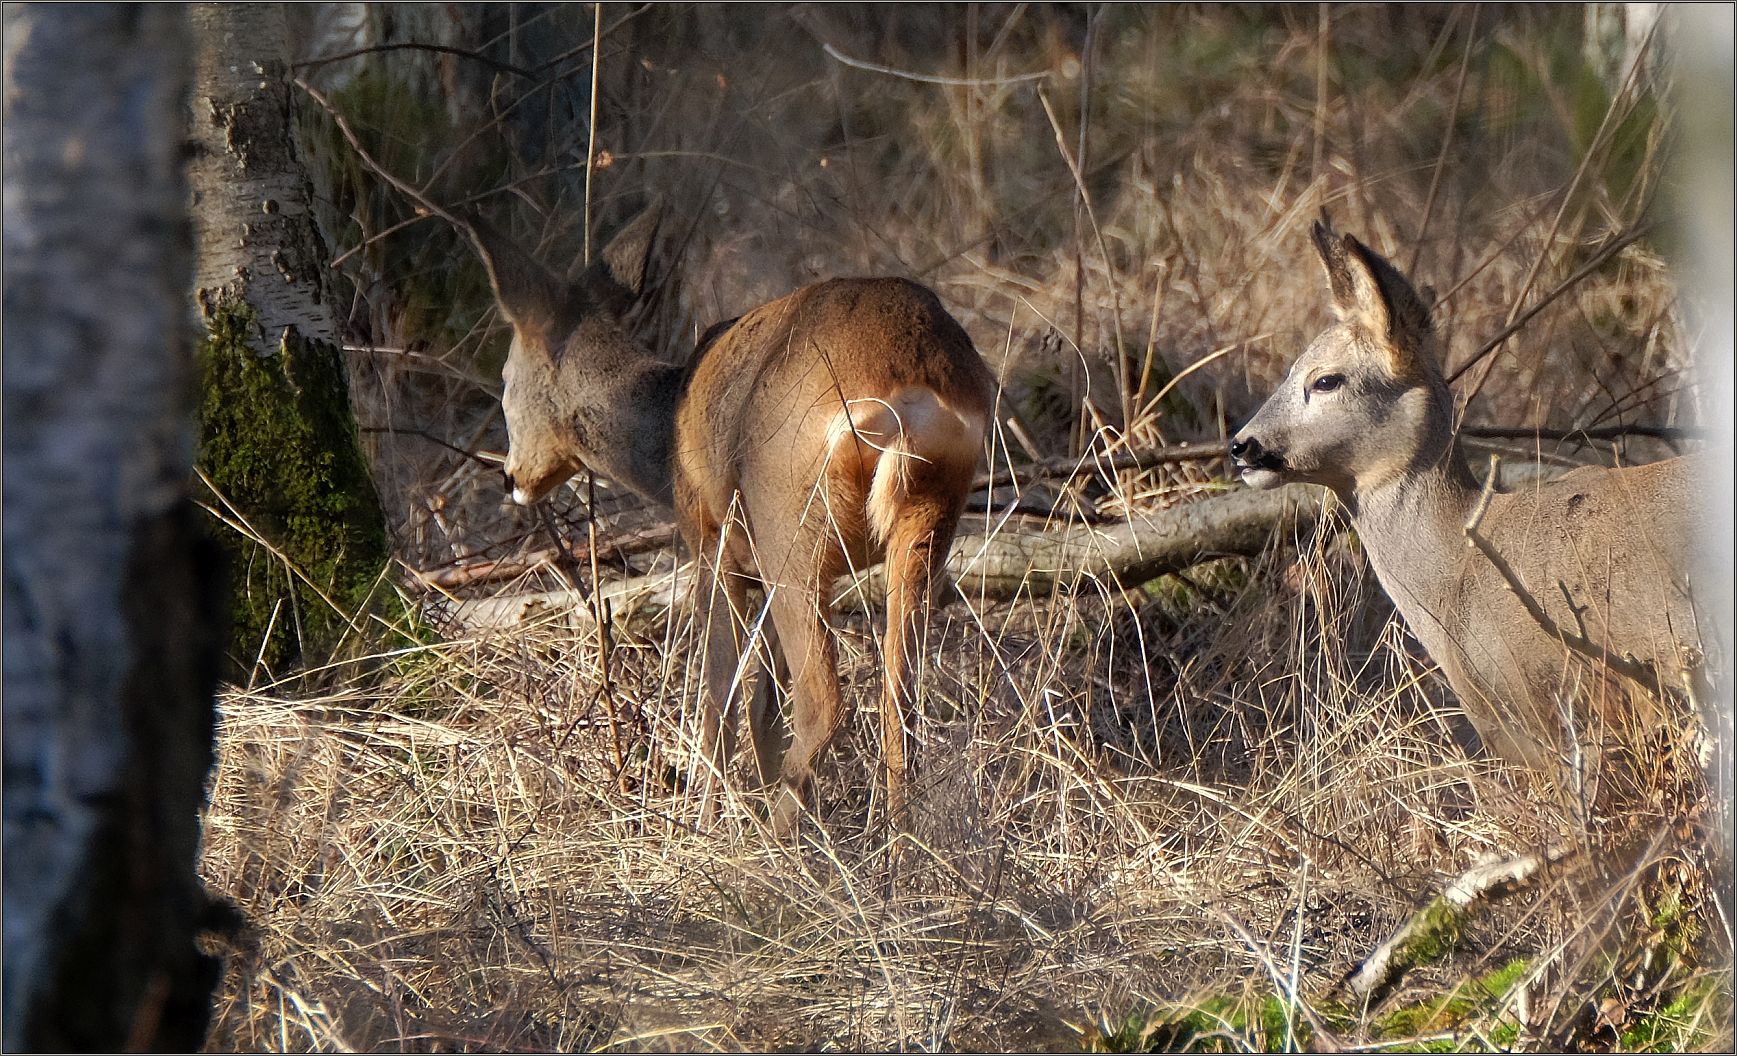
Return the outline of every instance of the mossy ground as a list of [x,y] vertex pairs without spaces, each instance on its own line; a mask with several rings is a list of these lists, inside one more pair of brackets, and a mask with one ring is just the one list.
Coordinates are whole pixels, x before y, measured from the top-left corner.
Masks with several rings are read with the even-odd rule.
[[[1308,1050],[1319,1027],[1339,1035],[1359,1031],[1358,1015],[1338,1002],[1312,1002],[1305,1008],[1272,993],[1256,993],[1239,998],[1213,996],[1190,1006],[1156,1009],[1103,1024],[1082,1040],[1082,1049],[1095,1052],[1275,1052]],[[1414,1001],[1362,1023],[1369,1044],[1383,1051],[1486,1051],[1487,1042],[1505,1046],[1515,1040],[1517,1028],[1511,1021],[1486,1026],[1479,1021],[1490,1016],[1527,970],[1527,961],[1515,958],[1494,971],[1461,984],[1446,993]]]
[[[1521,1043],[1515,987],[1540,984],[1533,960],[1513,956],[1495,969],[1364,1015],[1335,1000],[1309,1000],[1303,1007],[1267,990],[1251,990],[1241,995],[1216,994],[1184,1004],[1144,1008],[1104,1019],[1081,1035],[1080,1049],[1091,1052],[1257,1052],[1304,1051],[1314,1047],[1318,1030],[1331,1031],[1339,1042],[1355,1038],[1360,1051],[1409,1052],[1504,1052]],[[1595,991],[1566,1033],[1530,1041],[1530,1047],[1566,1045],[1575,1051],[1712,1051],[1732,1012],[1732,982],[1728,972],[1696,972],[1686,961],[1671,906],[1658,910],[1656,941],[1638,956],[1631,948],[1605,966],[1610,982]],[[1660,979],[1639,993],[1630,984],[1643,977],[1634,967],[1642,959]],[[1448,957],[1454,940],[1443,934],[1429,961]]]

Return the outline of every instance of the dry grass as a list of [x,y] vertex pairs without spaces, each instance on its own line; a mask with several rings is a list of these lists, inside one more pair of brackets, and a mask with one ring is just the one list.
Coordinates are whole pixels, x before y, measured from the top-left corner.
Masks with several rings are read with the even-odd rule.
[[[236,1046],[289,1044],[371,1048],[426,1039],[491,1047],[1015,1048],[1075,1045],[1094,1017],[1244,985],[1286,988],[1335,979],[1432,881],[1484,851],[1535,845],[1557,823],[1455,747],[1390,628],[1364,657],[1318,650],[1316,635],[1345,636],[1357,609],[1291,596],[1277,605],[1263,585],[1225,593],[1179,626],[1113,592],[997,605],[954,604],[933,631],[915,847],[893,882],[885,829],[874,818],[872,723],[854,724],[821,791],[823,818],[796,847],[769,838],[746,797],[706,830],[679,780],[690,627],[671,628],[669,640],[613,642],[604,700],[594,639],[539,632],[432,646],[318,696],[258,690],[225,701],[225,758],[208,819],[208,863],[261,930],[223,1019]],[[876,664],[866,619],[842,627],[851,685],[871,685]],[[1500,948],[1539,948],[1567,921],[1515,923]],[[615,767],[612,713],[628,760]]]
[[[1068,594],[1005,600],[959,597],[938,615],[926,648],[920,796],[910,837],[894,842],[877,807],[871,714],[848,726],[819,787],[820,817],[795,844],[771,839],[747,793],[704,828],[684,784],[696,637],[690,610],[648,628],[573,631],[555,622],[480,638],[452,628],[371,660],[232,689],[222,700],[221,758],[207,817],[205,875],[248,914],[217,1009],[213,1049],[1052,1049],[1164,1043],[1167,1009],[1209,1009],[1226,1023],[1225,1046],[1290,1047],[1308,1032],[1482,1042],[1553,1036],[1601,995],[1660,915],[1658,876],[1677,876],[1698,936],[1664,997],[1610,1014],[1619,1033],[1684,993],[1671,1015],[1701,1018],[1665,1043],[1729,1045],[1729,987],[1683,980],[1729,969],[1730,943],[1694,842],[1593,839],[1621,849],[1481,918],[1460,948],[1374,1011],[1334,1007],[1327,991],[1432,889],[1479,857],[1590,837],[1525,780],[1470,751],[1451,696],[1395,621],[1352,540],[1331,532],[1153,585],[1085,581]],[[1087,27],[1083,10],[654,9],[632,16],[606,44],[600,214],[615,220],[641,192],[658,193],[698,218],[666,330],[725,317],[822,274],[900,272],[932,282],[1003,378],[1005,407],[995,458],[1221,436],[1249,413],[1323,314],[1305,226],[1321,208],[1447,294],[1440,319],[1454,365],[1655,206],[1665,124],[1577,74],[1577,20],[1538,10],[1338,10],[1324,29],[1313,6],[1279,11],[1105,10]],[[355,324],[372,336],[352,374],[402,561],[421,570],[548,545],[535,517],[503,507],[497,475],[468,453],[504,448],[481,292],[437,232],[358,254]],[[1473,421],[1556,427],[1697,420],[1669,269],[1645,240],[1554,301],[1500,356],[1467,413]],[[381,113],[351,113],[426,178],[448,157],[448,199],[525,175],[439,119],[416,125],[384,91]],[[1056,495],[1057,516],[1163,506],[1223,485],[1200,466],[1080,482]],[[1525,958],[1525,995],[1399,1020],[1390,1014],[1504,967]],[[594,521],[583,485],[557,502],[557,524],[578,539],[652,518],[599,483]],[[525,184],[547,246],[578,246],[570,171]],[[878,668],[870,615],[839,621],[849,699],[869,702]],[[840,64],[822,46],[860,61],[974,81],[942,86]],[[543,14],[555,39],[589,40],[590,10]],[[358,240],[403,215],[371,191]],[[602,576],[648,566],[599,548]],[[547,569],[492,591],[560,585]],[[1176,371],[1230,348],[1155,400]]]

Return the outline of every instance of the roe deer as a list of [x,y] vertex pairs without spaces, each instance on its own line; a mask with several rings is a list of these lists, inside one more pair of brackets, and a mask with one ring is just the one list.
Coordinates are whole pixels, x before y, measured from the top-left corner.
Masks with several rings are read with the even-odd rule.
[[[1246,483],[1262,489],[1293,480],[1326,485],[1344,504],[1378,578],[1410,629],[1442,669],[1484,744],[1498,755],[1555,776],[1573,776],[1575,762],[1595,768],[1606,745],[1637,751],[1666,719],[1661,694],[1682,691],[1700,658],[1700,635],[1687,584],[1697,522],[1696,489],[1715,469],[1710,457],[1690,456],[1633,468],[1584,467],[1556,479],[1501,489],[1480,487],[1464,462],[1456,440],[1453,398],[1437,361],[1429,305],[1391,264],[1355,239],[1316,223],[1312,239],[1326,270],[1338,322],[1311,342],[1269,399],[1233,439],[1230,452]],[[1612,675],[1616,671],[1642,683],[1643,691]]]
[[709,330],[687,365],[665,363],[631,338],[622,318],[639,293],[659,218],[652,208],[619,233],[594,264],[570,285],[480,220],[460,220],[484,259],[500,309],[513,330],[502,395],[509,439],[506,479],[516,503],[533,504],[585,465],[675,513],[685,543],[703,573],[695,579],[706,627],[700,761],[703,780],[720,774],[734,743],[733,714],[739,660],[762,691],[753,695],[748,724],[762,783],[770,783],[781,734],[760,654],[743,657],[752,618],[747,591],[762,585],[773,624],[776,674],[791,678],[791,744],[783,759],[773,828],[783,832],[809,801],[815,767],[844,719],[829,595],[839,574],[886,559],[887,607],[881,713],[889,812],[902,808],[908,771],[907,724],[915,719],[914,670],[928,607],[973,478],[997,386],[967,335],[928,288],[897,278],[838,279],[811,285]]

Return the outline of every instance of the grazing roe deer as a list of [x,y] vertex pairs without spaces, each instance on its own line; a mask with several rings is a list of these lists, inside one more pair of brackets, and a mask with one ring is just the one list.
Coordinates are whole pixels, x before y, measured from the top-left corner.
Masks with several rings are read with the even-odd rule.
[[1344,504],[1379,580],[1409,627],[1441,667],[1483,741],[1495,754],[1555,776],[1574,775],[1563,767],[1596,767],[1606,746],[1638,751],[1668,718],[1663,695],[1684,690],[1701,658],[1700,634],[1687,583],[1698,517],[1696,484],[1716,471],[1711,457],[1690,456],[1632,468],[1583,467],[1556,479],[1502,489],[1481,487],[1465,465],[1456,441],[1453,398],[1438,363],[1428,304],[1391,264],[1355,239],[1316,223],[1313,234],[1339,321],[1310,343],[1278,388],[1233,440],[1230,451],[1247,484],[1264,489],[1295,480],[1328,486]]
[[838,575],[886,559],[887,605],[881,716],[889,811],[902,808],[909,767],[908,724],[915,719],[915,675],[930,596],[941,573],[974,473],[997,386],[966,333],[927,288],[897,278],[837,279],[808,286],[708,331],[688,365],[664,363],[634,341],[622,319],[642,287],[659,215],[653,208],[628,225],[571,285],[480,220],[460,220],[482,256],[513,339],[502,377],[509,450],[505,474],[515,502],[532,505],[585,465],[674,512],[685,543],[703,573],[695,579],[706,629],[699,775],[708,783],[720,774],[734,745],[734,689],[754,683],[748,725],[762,783],[771,782],[781,728],[759,650],[743,657],[753,616],[747,592],[763,586],[775,635],[767,634],[776,673],[791,680],[791,745],[784,755],[773,827],[784,831],[809,801],[815,768],[844,719],[831,618],[831,591]]

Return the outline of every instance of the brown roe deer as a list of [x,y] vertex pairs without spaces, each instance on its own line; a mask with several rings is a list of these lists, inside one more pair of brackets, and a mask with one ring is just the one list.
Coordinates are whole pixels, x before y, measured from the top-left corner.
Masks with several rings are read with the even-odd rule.
[[1428,304],[1391,264],[1355,239],[1316,223],[1313,234],[1339,321],[1309,344],[1278,388],[1233,440],[1231,453],[1246,482],[1260,489],[1298,480],[1327,486],[1343,502],[1379,580],[1408,626],[1442,669],[1484,744],[1499,756],[1572,781],[1593,777],[1607,750],[1624,745],[1631,756],[1670,733],[1664,699],[1684,691],[1701,657],[1701,636],[1687,583],[1698,519],[1696,489],[1716,468],[1709,456],[1690,456],[1632,468],[1583,467],[1553,480],[1485,490],[1467,468],[1456,440],[1454,400],[1439,366]]
[[772,779],[782,733],[759,649],[748,652],[752,588],[766,591],[777,674],[790,680],[791,744],[783,756],[774,828],[785,830],[808,803],[816,766],[844,719],[831,617],[831,592],[838,575],[886,559],[887,606],[881,715],[889,810],[896,815],[905,800],[916,698],[915,673],[929,604],[972,481],[997,386],[967,335],[928,288],[898,278],[838,279],[808,286],[710,330],[688,364],[666,362],[635,342],[623,320],[643,284],[659,214],[650,209],[621,232],[578,280],[568,284],[481,220],[460,219],[482,256],[513,339],[503,373],[503,404],[508,432],[507,485],[518,504],[533,504],[585,466],[675,513],[683,540],[702,571],[695,583],[705,629],[699,777],[709,790],[733,750],[736,689],[754,684],[748,724],[762,783]]

